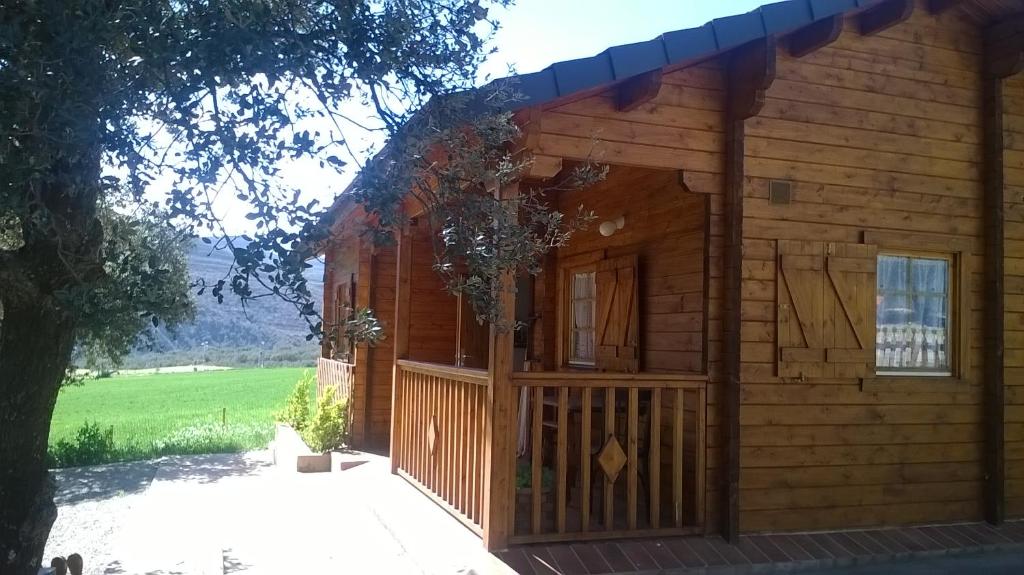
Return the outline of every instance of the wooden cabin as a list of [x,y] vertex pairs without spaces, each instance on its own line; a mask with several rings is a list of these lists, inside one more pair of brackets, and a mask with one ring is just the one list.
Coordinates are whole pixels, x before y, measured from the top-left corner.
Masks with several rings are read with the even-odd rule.
[[[540,275],[517,279],[505,313],[529,326],[513,334],[478,326],[432,271],[431,226],[424,214],[411,214],[394,247],[375,247],[359,234],[365,217],[343,194],[332,212],[336,238],[326,248],[326,318],[349,302],[373,309],[386,326],[388,339],[374,348],[358,347],[348,365],[355,446],[390,450],[393,469],[475,531],[490,550],[518,543],[680,533],[800,531],[1024,517],[1024,205],[1024,4],[1008,0],[792,0],[544,69],[518,78],[526,99],[517,111],[534,164],[528,180],[542,181],[587,158],[609,165],[608,179],[590,190],[563,193],[551,201],[567,213],[582,203],[599,221],[549,256]],[[322,372],[338,367],[324,358]]]

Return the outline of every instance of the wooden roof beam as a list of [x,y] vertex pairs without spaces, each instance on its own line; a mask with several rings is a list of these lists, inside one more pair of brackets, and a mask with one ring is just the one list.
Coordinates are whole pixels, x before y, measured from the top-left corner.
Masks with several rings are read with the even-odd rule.
[[987,75],[998,78],[1006,78],[1024,70],[1024,15],[1019,15],[999,22],[987,28],[984,35],[985,55],[984,69]]
[[529,166],[524,175],[525,178],[544,181],[552,178],[562,172],[563,166],[563,159],[560,157],[533,153],[528,156]]
[[757,115],[764,105],[765,93],[774,81],[776,74],[776,59],[777,45],[774,37],[754,41],[735,49],[730,58],[728,98],[729,121],[740,121]]
[[802,28],[789,35],[787,39],[788,53],[795,58],[800,58],[832,43],[840,36],[843,28],[843,14],[837,14]]
[[938,15],[959,4],[961,0],[927,0],[927,9],[930,14]]
[[867,10],[860,15],[858,23],[861,35],[866,36],[875,34],[898,24],[908,19],[913,12],[915,0],[887,0]]
[[625,112],[635,109],[657,97],[662,85],[662,70],[658,68],[629,78],[619,85],[616,97],[616,106],[618,111]]

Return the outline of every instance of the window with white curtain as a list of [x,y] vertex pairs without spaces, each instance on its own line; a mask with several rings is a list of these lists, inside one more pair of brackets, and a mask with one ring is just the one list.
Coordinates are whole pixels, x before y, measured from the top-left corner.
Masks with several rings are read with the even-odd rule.
[[952,360],[955,356],[953,332],[952,296],[951,291],[954,263],[952,257],[893,253],[881,253],[878,258],[877,273],[876,340],[876,372],[880,374],[952,375]]
[[570,293],[570,324],[568,364],[573,365],[594,366],[595,360],[596,280],[594,271],[571,273],[569,289]]

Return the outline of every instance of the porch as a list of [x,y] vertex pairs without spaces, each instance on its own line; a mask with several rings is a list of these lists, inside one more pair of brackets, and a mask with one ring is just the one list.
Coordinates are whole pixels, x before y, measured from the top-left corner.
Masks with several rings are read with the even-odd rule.
[[539,275],[507,278],[505,309],[509,321],[526,327],[512,333],[480,325],[466,302],[448,294],[432,267],[435,230],[428,213],[412,218],[399,235],[393,343],[395,352],[391,418],[391,469],[451,513],[494,550],[511,544],[705,533],[708,524],[707,485],[709,198],[686,187],[675,172],[615,167],[604,182],[588,192],[561,192],[548,199],[562,213],[573,213],[579,205],[595,212],[598,222],[549,255]]

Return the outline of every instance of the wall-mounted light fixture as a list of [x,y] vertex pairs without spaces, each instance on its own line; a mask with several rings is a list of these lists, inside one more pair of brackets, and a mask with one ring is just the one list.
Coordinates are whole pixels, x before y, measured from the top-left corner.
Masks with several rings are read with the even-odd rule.
[[605,237],[612,236],[616,231],[620,230],[624,227],[625,221],[624,215],[620,215],[618,218],[602,222],[599,226],[598,230],[601,235]]

